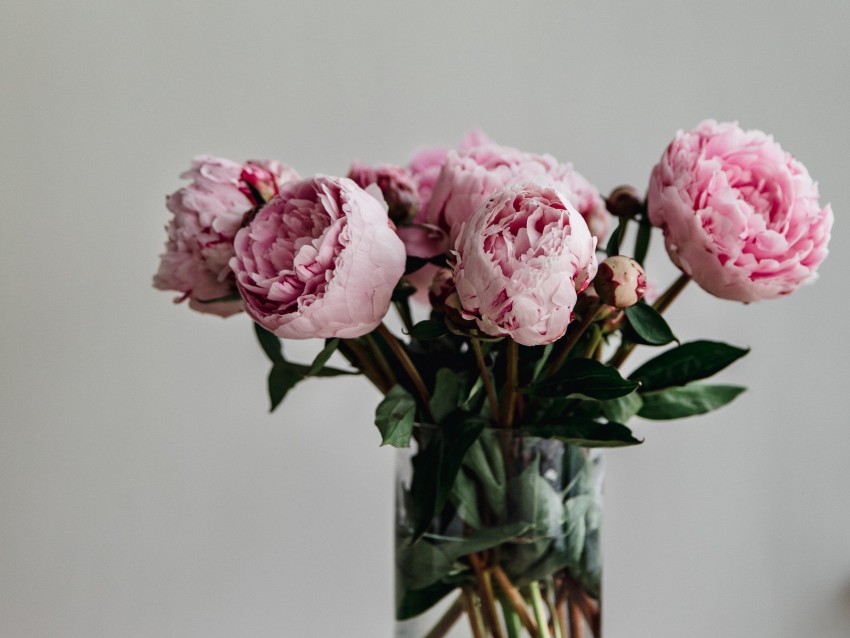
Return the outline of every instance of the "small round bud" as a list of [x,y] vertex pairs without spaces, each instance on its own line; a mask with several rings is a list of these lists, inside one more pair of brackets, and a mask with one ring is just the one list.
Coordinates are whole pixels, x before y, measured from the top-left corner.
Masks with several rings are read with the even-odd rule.
[[458,295],[456,291],[452,291],[446,298],[443,306],[445,314],[444,320],[449,330],[455,334],[463,336],[478,335],[480,332],[475,321],[464,317],[464,312]]
[[634,186],[624,185],[615,188],[608,197],[606,201],[607,208],[610,213],[616,216],[626,218],[633,218],[644,211],[643,199],[640,193]]
[[593,281],[593,286],[601,301],[605,304],[622,309],[635,305],[646,293],[646,280],[644,270],[636,260],[624,256],[614,256],[606,259],[599,264],[597,275]]
[[428,299],[434,311],[442,312],[445,310],[446,300],[455,290],[452,272],[449,268],[440,268],[436,272],[428,290]]

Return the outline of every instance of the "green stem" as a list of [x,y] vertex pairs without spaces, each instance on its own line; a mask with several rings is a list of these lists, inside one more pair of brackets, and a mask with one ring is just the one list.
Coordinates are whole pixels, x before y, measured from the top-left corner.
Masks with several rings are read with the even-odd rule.
[[508,636],[508,638],[521,638],[522,628],[522,624],[518,615],[504,597],[500,597],[500,601],[502,609]]
[[353,339],[343,339],[341,343],[340,351],[351,364],[361,370],[366,377],[370,380],[381,393],[386,394],[393,385],[373,363],[368,354],[359,342]]
[[691,280],[690,275],[682,274],[656,301],[653,305],[653,307],[657,312],[662,313],[666,310],[684,289]]
[[381,323],[376,330],[381,335],[395,355],[401,365],[407,373],[415,389],[422,404],[423,411],[430,420],[434,420],[431,415],[429,406],[430,400],[429,394],[422,379],[405,350],[385,324]]
[[461,594],[432,628],[423,638],[444,638],[461,616],[464,610],[464,599]]
[[537,638],[552,638],[549,631],[548,622],[546,618],[546,611],[545,604],[543,600],[539,583],[537,580],[530,582],[529,586],[535,617],[538,627],[539,632]]
[[512,584],[502,568],[497,564],[492,569],[497,582],[503,593],[505,598],[519,618],[522,624],[532,636],[536,636],[538,631],[537,623],[529,612],[526,606],[526,602],[513,584]]
[[407,299],[399,300],[393,302],[407,333],[410,333],[414,325],[409,303]]
[[545,600],[550,614],[553,638],[566,638],[566,628],[563,624],[563,620],[557,610],[555,599],[555,591],[554,580],[551,576],[547,578],[546,589],[546,596]]
[[597,325],[591,326],[591,335],[587,350],[586,351],[586,356],[590,358],[596,358],[597,351],[602,341],[602,331]]
[[589,307],[581,320],[575,328],[569,332],[564,344],[553,363],[550,365],[546,377],[550,377],[554,375],[567,360],[572,350],[589,327],[603,311],[604,306]]
[[390,388],[398,383],[393,371],[386,359],[379,345],[371,333],[364,336],[364,339],[368,345],[378,369],[382,372],[388,383]]
[[572,594],[567,596],[567,602],[569,629],[570,638],[584,638],[584,623],[579,609]]
[[508,429],[513,428],[516,408],[518,379],[518,363],[519,357],[518,344],[512,339],[508,339],[507,362],[507,366],[505,388],[505,408],[504,417],[502,421],[504,427]]
[[470,588],[463,587],[463,596],[464,604],[470,625],[471,630],[474,638],[486,638],[486,631],[483,624],[483,620],[475,596]]
[[499,420],[499,403],[491,375],[486,365],[481,347],[480,342],[476,337],[471,336],[470,341],[490,405],[492,415],[494,420]]
[[481,597],[485,622],[490,629],[493,638],[504,638],[498,618],[493,590],[489,572],[487,572],[483,560],[475,553],[471,553],[469,558],[475,574],[476,580]]

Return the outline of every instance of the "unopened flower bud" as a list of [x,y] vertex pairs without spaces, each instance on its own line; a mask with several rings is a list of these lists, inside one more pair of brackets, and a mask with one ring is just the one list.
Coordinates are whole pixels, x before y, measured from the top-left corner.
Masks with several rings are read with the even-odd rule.
[[644,295],[646,291],[646,280],[644,270],[636,260],[623,256],[614,256],[606,259],[599,264],[598,272],[593,282],[594,289],[602,302],[611,306],[622,309],[635,305]]
[[641,194],[634,186],[624,185],[615,188],[608,197],[606,202],[608,211],[616,216],[624,218],[633,218],[644,211],[644,207]]
[[444,304],[445,322],[450,331],[461,336],[479,335],[475,321],[465,318],[463,309],[457,292],[453,290],[446,298]]
[[455,290],[453,278],[451,269],[445,268],[440,268],[435,274],[428,291],[428,295],[429,301],[433,309],[438,312],[442,312],[445,310],[446,300]]

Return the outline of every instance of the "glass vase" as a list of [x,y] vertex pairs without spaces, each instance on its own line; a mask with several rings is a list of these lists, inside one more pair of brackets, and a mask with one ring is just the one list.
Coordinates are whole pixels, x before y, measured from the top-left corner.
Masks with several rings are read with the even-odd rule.
[[[460,468],[450,485],[440,488],[446,465],[453,463],[444,431],[435,426],[416,426],[410,448],[398,451],[396,494],[396,638],[517,638],[524,635],[539,638],[601,638],[600,603],[601,559],[600,551],[602,471],[600,453],[554,440],[524,435],[522,429],[506,430],[487,428],[460,458]],[[422,510],[435,515],[422,523]]]

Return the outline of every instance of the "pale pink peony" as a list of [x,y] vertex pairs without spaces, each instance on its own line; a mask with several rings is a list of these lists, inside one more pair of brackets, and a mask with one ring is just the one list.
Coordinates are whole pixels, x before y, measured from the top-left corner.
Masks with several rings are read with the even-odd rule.
[[380,324],[390,305],[392,292],[405,269],[405,248],[392,228],[384,204],[347,178],[318,176],[287,184],[258,214],[248,226],[240,230],[235,239],[235,255],[231,263],[246,310],[259,324],[280,337],[295,339],[340,337],[353,338],[367,334]]
[[604,203],[597,190],[568,164],[560,164],[553,156],[533,154],[489,142],[465,150],[449,152],[433,189],[425,215],[425,221],[445,231],[449,238],[449,245],[453,244],[464,222],[497,191],[508,186],[531,181],[550,185],[563,194],[585,219],[595,237],[602,237],[608,230],[608,217]]
[[251,161],[241,164],[226,159],[209,156],[196,156],[192,168],[180,175],[192,182],[166,198],[167,207],[174,215],[166,228],[168,237],[158,271],[154,278],[154,287],[163,290],[173,290],[182,293],[175,301],[189,300],[190,307],[198,311],[226,317],[242,310],[241,300],[208,302],[236,295],[235,279],[229,267],[229,262],[233,255],[233,239],[247,213],[276,194],[280,184],[299,177],[294,170],[276,161]]
[[[423,222],[426,208],[435,184],[439,176],[441,168],[447,157],[450,149],[444,146],[424,147],[416,151],[409,164],[408,170],[413,178],[418,190],[420,209],[416,221]],[[465,151],[486,144],[492,143],[488,136],[477,128],[465,134],[458,147],[458,151]]]
[[531,346],[550,343],[565,335],[579,292],[585,288],[597,273],[596,242],[583,218],[563,194],[548,186],[526,184],[509,187],[494,194],[466,223],[456,242],[453,269],[456,289],[466,318],[475,320],[481,331],[493,336],[509,336],[520,344]]
[[735,123],[721,123],[707,119],[689,132],[679,131],[652,172],[648,193],[649,216],[653,224],[662,228],[668,253],[675,264],[708,292],[722,298],[746,302],[786,295],[816,276],[815,270],[825,257],[833,219],[831,206],[819,206],[817,186],[803,165],[782,149],[771,137],[758,130],[744,131]]

